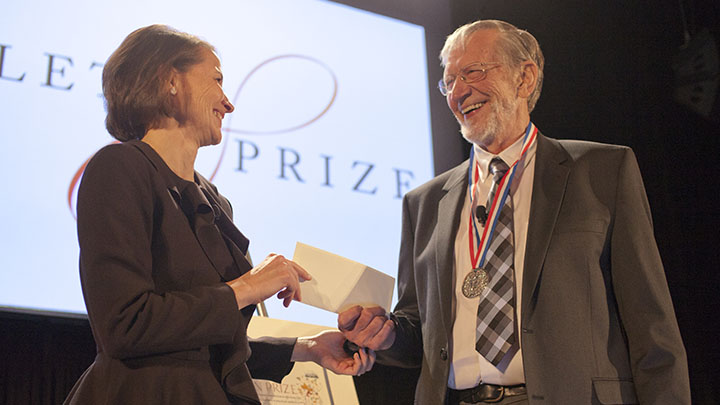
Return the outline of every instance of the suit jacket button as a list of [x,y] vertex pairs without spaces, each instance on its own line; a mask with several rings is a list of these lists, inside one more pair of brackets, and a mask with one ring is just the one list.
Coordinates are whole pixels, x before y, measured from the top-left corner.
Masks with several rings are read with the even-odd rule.
[[448,358],[448,354],[446,348],[444,348],[444,347],[440,349],[440,356],[443,361],[447,360]]

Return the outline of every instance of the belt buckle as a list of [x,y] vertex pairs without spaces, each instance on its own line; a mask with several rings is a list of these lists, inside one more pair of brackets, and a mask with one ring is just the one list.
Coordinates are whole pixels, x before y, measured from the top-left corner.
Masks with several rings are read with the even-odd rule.
[[503,399],[504,395],[505,388],[504,386],[500,386],[499,389],[499,393],[497,397],[495,398],[489,398],[484,400],[483,402],[490,403],[495,403],[499,402]]
[[479,392],[475,393],[469,398],[471,402],[460,400],[458,405],[469,405],[481,403],[495,403],[499,402],[504,398],[505,392],[505,386],[487,386],[487,388],[493,388],[498,391],[498,396],[490,398],[485,397],[481,398],[482,394]]

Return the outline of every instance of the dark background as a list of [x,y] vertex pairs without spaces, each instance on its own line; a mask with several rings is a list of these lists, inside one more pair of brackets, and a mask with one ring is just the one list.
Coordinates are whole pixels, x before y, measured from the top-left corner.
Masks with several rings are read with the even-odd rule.
[[[442,75],[436,58],[445,37],[458,26],[479,18],[503,19],[529,31],[538,38],[546,58],[545,81],[539,103],[532,115],[533,121],[548,137],[592,140],[631,146],[636,151],[653,214],[655,232],[689,360],[693,404],[713,404],[720,401],[720,350],[716,344],[720,327],[720,262],[718,258],[720,219],[715,207],[720,191],[719,168],[720,106],[717,60],[713,68],[709,52],[692,51],[696,48],[717,49],[720,39],[720,2],[713,0],[656,1],[478,0],[340,0],[345,3],[426,26],[430,82],[435,83]],[[72,385],[95,356],[95,346],[86,320],[0,312],[0,404],[60,404]],[[416,372],[376,366],[372,372],[355,379],[362,404],[410,403]],[[430,84],[436,172],[441,173],[463,160],[469,150],[444,102],[444,97]],[[378,97],[392,97],[392,91],[378,92]],[[381,390],[391,380],[392,393]],[[3,269],[3,271],[33,271],[29,269]]]

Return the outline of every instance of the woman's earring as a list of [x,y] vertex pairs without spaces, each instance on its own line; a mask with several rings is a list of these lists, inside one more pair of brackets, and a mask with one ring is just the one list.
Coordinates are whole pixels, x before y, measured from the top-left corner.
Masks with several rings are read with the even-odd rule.
[[177,91],[175,87],[171,87],[170,92],[172,96],[173,94],[173,96],[177,94]]

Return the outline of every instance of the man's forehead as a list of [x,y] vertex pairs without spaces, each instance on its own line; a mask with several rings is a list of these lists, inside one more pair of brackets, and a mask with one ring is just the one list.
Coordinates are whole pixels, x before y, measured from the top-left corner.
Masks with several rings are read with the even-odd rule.
[[482,29],[472,33],[463,40],[459,41],[448,53],[445,70],[456,68],[460,68],[470,63],[477,62],[496,62],[495,44],[498,33],[496,30],[486,29]]

